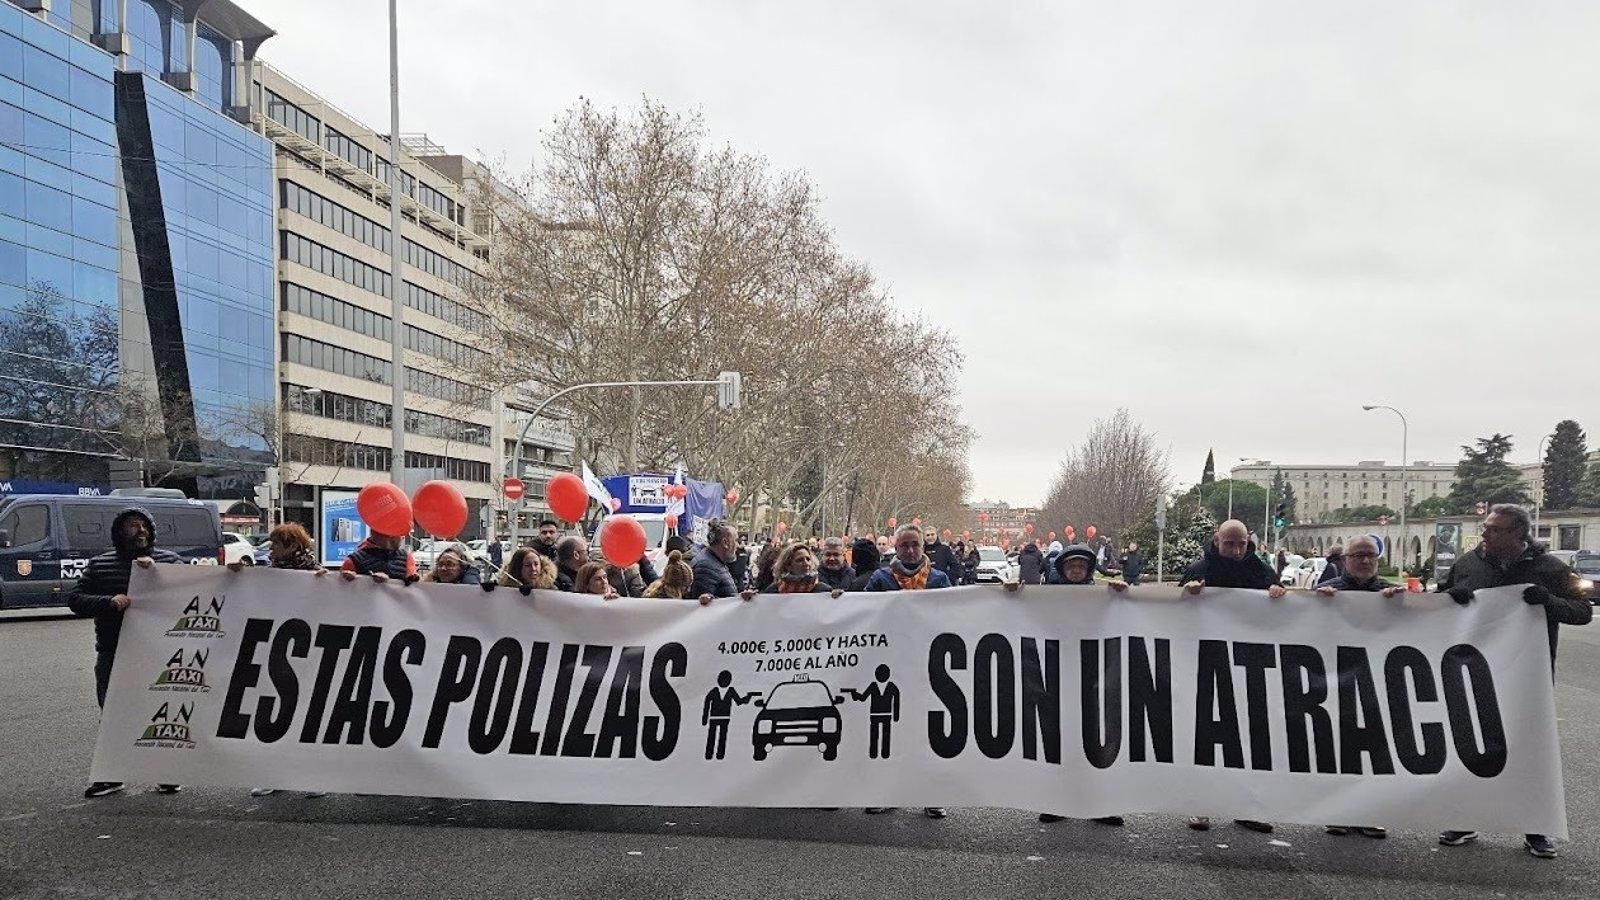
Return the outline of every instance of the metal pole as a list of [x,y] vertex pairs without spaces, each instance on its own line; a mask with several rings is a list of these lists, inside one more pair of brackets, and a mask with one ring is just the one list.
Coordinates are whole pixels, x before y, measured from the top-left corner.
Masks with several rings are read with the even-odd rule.
[[1233,518],[1234,470],[1230,468],[1229,473],[1228,506],[1227,518],[1231,520]]
[[[520,472],[521,458],[527,432],[542,412],[556,400],[570,393],[589,388],[712,385],[721,385],[722,380],[677,380],[673,381],[632,381],[587,383],[564,388],[539,403],[521,429],[514,446],[514,454],[507,463],[505,472],[507,476]],[[509,540],[514,550],[518,545],[518,533],[521,499],[513,511],[509,529]]]
[[405,453],[405,398],[406,376],[404,361],[404,286],[402,265],[403,229],[400,126],[397,0],[389,0],[390,78],[390,128],[389,145],[390,165],[389,180],[390,198],[390,260],[392,392],[391,439],[392,451],[391,481],[404,489]]
[[1546,479],[1545,460],[1545,448],[1547,442],[1554,434],[1547,434],[1541,438],[1537,457],[1540,468],[1540,475],[1537,487],[1537,500],[1534,507],[1533,516],[1534,533],[1533,538],[1537,540],[1542,507],[1545,500],[1545,483]]
[[[1387,410],[1397,415],[1402,423],[1402,456],[1401,479],[1401,496],[1399,505],[1401,538],[1403,546],[1406,542],[1406,528],[1405,530],[1408,480],[1408,421],[1402,412],[1392,406],[1370,405],[1365,405],[1361,408],[1365,411],[1380,410]],[[1407,549],[1401,558],[1409,554]]]

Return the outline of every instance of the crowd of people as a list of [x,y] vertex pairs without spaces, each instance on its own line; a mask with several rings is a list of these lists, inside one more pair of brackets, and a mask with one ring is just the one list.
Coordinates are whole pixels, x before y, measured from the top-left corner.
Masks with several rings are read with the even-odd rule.
[[[942,542],[936,530],[903,525],[891,535],[753,544],[729,524],[713,520],[707,527],[704,546],[697,549],[679,534],[669,537],[660,573],[648,558],[612,561],[593,555],[584,537],[562,534],[560,524],[547,519],[529,546],[518,547],[485,578],[461,550],[441,550],[426,575],[419,577],[417,561],[401,537],[372,535],[344,560],[338,574],[345,579],[479,585],[482,589],[553,590],[600,596],[693,599],[704,605],[720,598],[754,599],[758,594],[875,592],[942,589],[976,580],[977,548]],[[1480,545],[1457,560],[1437,589],[1461,605],[1471,604],[1480,589],[1525,584],[1522,600],[1545,610],[1553,674],[1560,625],[1584,625],[1592,619],[1592,609],[1571,569],[1534,539],[1529,513],[1518,505],[1494,505],[1482,523]],[[155,544],[156,529],[148,513],[130,507],[113,524],[114,549],[91,560],[69,601],[75,615],[95,618],[96,696],[103,707],[124,612],[134,601],[127,591],[132,567],[182,561]],[[1136,543],[1117,556],[1105,540],[1095,544],[1026,543],[1015,556],[1016,576],[1004,585],[1015,593],[1037,584],[1093,585],[1101,574],[1110,590],[1133,597],[1145,565]],[[1209,588],[1257,589],[1276,600],[1287,593],[1279,580],[1283,564],[1260,552],[1243,522],[1224,521],[1179,579],[1185,596],[1199,598]],[[1378,576],[1380,549],[1374,538],[1356,538],[1340,549],[1337,565],[1331,560],[1315,593],[1330,600],[1345,592],[1376,592],[1391,598],[1406,589]],[[277,526],[270,534],[270,565],[327,575],[303,526],[292,523]],[[1523,846],[1535,858],[1555,858],[1558,849],[1547,835],[1527,834]],[[1383,826],[1327,825],[1328,834],[1385,837]],[[1477,839],[1475,830],[1453,829],[1440,833],[1439,844],[1455,847]],[[121,783],[95,782],[84,793],[88,798],[122,791]],[[1271,823],[1240,819],[1237,825],[1270,834]],[[1194,816],[1188,826],[1200,831],[1211,828],[1210,817]],[[1094,819],[1108,826],[1122,826],[1121,815]],[[926,815],[943,819],[947,810],[929,806]],[[1058,822],[1063,816],[1041,812],[1040,821]],[[173,794],[179,786],[159,785],[157,790]]]

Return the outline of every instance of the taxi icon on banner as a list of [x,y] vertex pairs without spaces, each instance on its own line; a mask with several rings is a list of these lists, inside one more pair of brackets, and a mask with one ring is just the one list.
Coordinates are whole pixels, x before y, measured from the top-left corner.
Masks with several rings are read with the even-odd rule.
[[837,758],[842,719],[836,705],[845,701],[843,697],[834,695],[824,682],[810,680],[806,674],[799,674],[794,680],[777,685],[768,694],[766,699],[753,701],[761,710],[754,721],[752,737],[755,761],[764,760],[771,748],[779,746],[819,746],[826,761]]

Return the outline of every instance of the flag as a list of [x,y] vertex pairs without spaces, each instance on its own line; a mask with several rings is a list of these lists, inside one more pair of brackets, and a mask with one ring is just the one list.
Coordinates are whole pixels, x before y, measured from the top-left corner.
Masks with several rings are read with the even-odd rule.
[[601,508],[605,516],[612,513],[612,496],[603,483],[593,472],[585,460],[581,465],[581,476],[588,494]]

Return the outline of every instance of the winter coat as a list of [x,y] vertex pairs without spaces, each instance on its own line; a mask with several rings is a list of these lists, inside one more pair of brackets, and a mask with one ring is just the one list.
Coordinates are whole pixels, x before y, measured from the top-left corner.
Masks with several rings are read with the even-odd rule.
[[171,551],[153,547],[147,552],[137,552],[125,546],[121,530],[128,517],[142,517],[153,541],[156,534],[153,518],[143,509],[131,507],[118,514],[112,524],[113,549],[90,559],[69,598],[68,606],[76,616],[95,618],[96,651],[115,652],[119,639],[124,612],[116,608],[112,601],[117,594],[127,594],[133,559],[147,555],[157,563],[184,563],[183,559]]
[[1365,582],[1358,582],[1352,576],[1345,574],[1318,585],[1318,587],[1327,587],[1337,591],[1356,591],[1375,592],[1401,586],[1376,576]]
[[[821,593],[830,594],[835,588],[831,586],[820,577],[821,570],[819,568],[819,576],[815,585],[810,589],[809,593]],[[780,586],[782,583],[782,579],[776,579],[759,593],[776,595],[781,593]],[[848,589],[848,584],[843,589]]]
[[849,591],[856,577],[854,568],[850,566],[846,566],[836,569],[831,569],[824,567],[818,567],[819,581],[831,588],[837,588],[842,590]]
[[608,582],[619,596],[632,597],[642,597],[647,586],[657,580],[653,577],[647,581],[643,577],[640,566],[636,565],[624,567],[620,567],[613,565],[606,565],[606,574]]
[[[1048,575],[1050,584],[1075,585],[1091,585],[1095,583],[1094,576],[1097,571],[1105,572],[1100,564],[1094,551],[1086,545],[1076,544],[1066,547],[1054,560]],[[1064,573],[1066,562],[1073,558],[1081,558],[1088,564],[1085,579],[1078,581],[1070,581]]]
[[1207,541],[1202,557],[1189,565],[1181,575],[1181,582],[1202,581],[1209,587],[1265,589],[1277,583],[1272,567],[1258,557],[1253,543],[1249,544],[1243,559],[1235,560],[1222,556],[1218,551],[1214,539]]
[[346,558],[341,567],[341,571],[350,571],[362,575],[381,573],[390,577],[411,582],[417,579],[417,569],[414,556],[404,546],[391,550],[377,546],[370,537]]
[[708,547],[697,554],[690,566],[695,576],[688,596],[697,598],[703,595],[709,595],[713,597],[730,597],[739,595],[740,590],[729,570],[729,566],[724,562]]
[[1034,544],[1028,544],[1018,556],[1017,561],[1019,568],[1019,581],[1023,584],[1038,584],[1043,583],[1047,564],[1045,557]]
[[533,549],[550,560],[555,561],[557,557],[556,544],[547,544],[537,538],[529,544]]
[[1131,550],[1123,556],[1120,562],[1123,574],[1123,578],[1131,584],[1137,581],[1142,576],[1144,563],[1141,554],[1138,550]]
[[959,573],[961,564],[950,545],[937,540],[925,547],[925,555],[931,560],[933,567],[949,577],[954,573]]
[[[870,592],[895,591],[901,590],[899,583],[895,578],[891,567],[883,567],[875,570],[869,578],[863,589]],[[946,574],[933,565],[929,571],[926,589],[931,590],[951,587],[952,583]]]
[[464,585],[481,585],[481,576],[477,568],[467,563],[463,563],[458,580],[454,582],[443,582],[438,580],[436,567],[421,579],[425,582]]
[[1554,601],[1545,607],[1552,667],[1556,656],[1559,624],[1584,625],[1593,619],[1593,607],[1578,588],[1576,576],[1570,567],[1548,552],[1543,544],[1530,543],[1519,557],[1509,563],[1503,563],[1485,554],[1481,545],[1456,560],[1443,580],[1439,582],[1437,590],[1446,593],[1455,588],[1474,590],[1510,585],[1525,584],[1542,586],[1554,596]]
[[740,546],[733,561],[728,564],[729,573],[737,585],[742,588],[748,582],[748,572],[751,560],[750,552],[746,546]]

